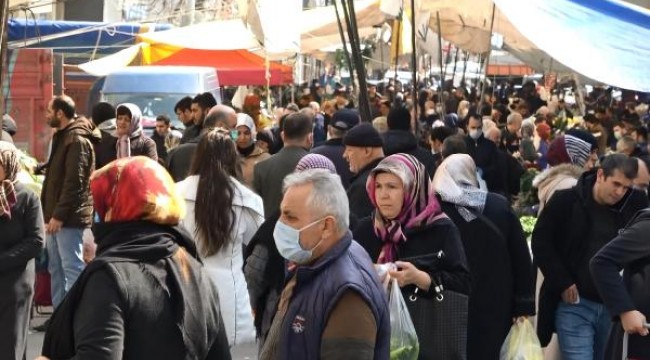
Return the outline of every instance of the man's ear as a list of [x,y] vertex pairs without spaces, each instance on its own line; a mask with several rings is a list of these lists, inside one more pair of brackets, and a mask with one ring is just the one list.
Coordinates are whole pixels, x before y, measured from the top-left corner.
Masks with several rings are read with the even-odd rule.
[[280,135],[283,142],[283,143],[285,142],[285,138],[284,131],[281,131]]

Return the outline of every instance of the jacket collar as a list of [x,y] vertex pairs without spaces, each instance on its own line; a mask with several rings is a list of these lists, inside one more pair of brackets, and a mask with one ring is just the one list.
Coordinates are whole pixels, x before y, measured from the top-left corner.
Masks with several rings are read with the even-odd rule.
[[384,158],[385,157],[380,157],[378,158],[373,160],[360,169],[357,174],[356,174],[351,178],[351,182],[352,182],[366,173],[369,172],[377,166]]
[[343,139],[341,138],[333,138],[335,139],[330,139],[326,141],[323,145],[334,146],[343,146]]
[[[595,185],[597,176],[597,169],[593,169],[582,174],[574,188],[584,207],[588,207],[596,203],[596,202],[593,196],[593,189]],[[620,213],[624,210],[628,202],[634,191],[633,189],[628,189],[628,190],[622,199],[616,204],[607,206],[607,208]]]
[[298,283],[309,280],[317,275],[321,271],[343,255],[351,245],[352,239],[352,233],[348,230],[338,242],[324,254],[313,263],[308,265],[301,265],[296,268],[296,279]]

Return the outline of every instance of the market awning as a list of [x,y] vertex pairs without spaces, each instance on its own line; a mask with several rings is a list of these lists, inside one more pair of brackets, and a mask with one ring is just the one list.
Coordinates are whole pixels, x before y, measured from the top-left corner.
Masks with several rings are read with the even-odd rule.
[[39,20],[35,21],[31,20],[11,19],[8,25],[8,48],[49,48],[58,53],[84,53],[111,54],[134,45],[138,35],[170,29],[173,25],[167,24],[110,23],[97,22],[59,21]]

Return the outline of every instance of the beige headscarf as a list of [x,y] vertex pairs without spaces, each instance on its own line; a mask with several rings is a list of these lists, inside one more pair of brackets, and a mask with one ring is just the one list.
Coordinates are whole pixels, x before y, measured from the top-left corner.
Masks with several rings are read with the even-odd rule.
[[477,217],[471,210],[482,212],[485,206],[487,196],[487,192],[480,189],[477,176],[476,166],[472,158],[466,154],[453,154],[446,158],[437,169],[433,179],[432,185],[436,193],[439,194],[443,201],[455,204],[461,216],[468,222],[473,220]]
[[116,147],[117,147],[117,158],[125,158],[131,156],[131,149],[130,142],[131,138],[134,138],[141,135],[143,130],[141,122],[142,113],[140,109],[137,105],[130,103],[125,103],[117,106],[116,108],[116,112],[123,107],[127,109],[131,115],[131,122],[128,134],[119,136]]

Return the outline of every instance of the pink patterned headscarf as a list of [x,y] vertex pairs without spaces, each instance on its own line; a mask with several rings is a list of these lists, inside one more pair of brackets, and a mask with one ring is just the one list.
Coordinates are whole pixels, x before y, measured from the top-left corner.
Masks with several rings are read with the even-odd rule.
[[426,172],[424,165],[411,155],[400,153],[386,157],[372,171],[367,181],[366,188],[372,204],[377,208],[377,204],[375,196],[376,176],[381,173],[390,173],[400,178],[404,187],[404,200],[401,211],[395,219],[384,218],[379,211],[375,211],[374,225],[376,234],[384,243],[378,260],[379,264],[394,261],[396,256],[396,249],[399,242],[408,240],[404,234],[403,229],[408,229],[426,225],[446,216],[442,211],[439,203],[430,185],[431,181]]

